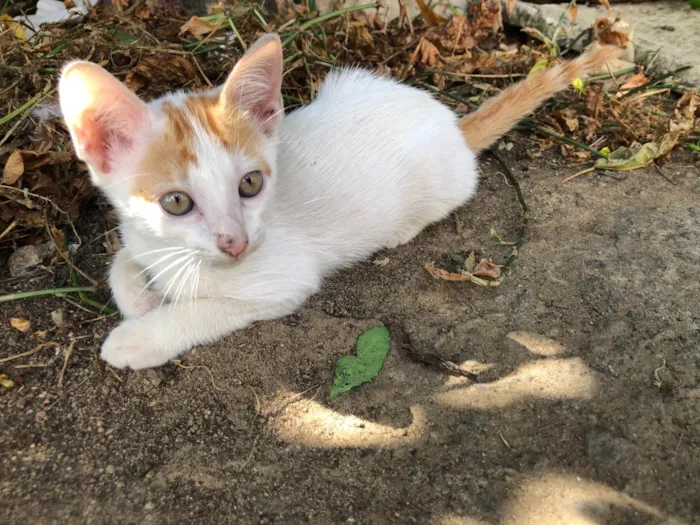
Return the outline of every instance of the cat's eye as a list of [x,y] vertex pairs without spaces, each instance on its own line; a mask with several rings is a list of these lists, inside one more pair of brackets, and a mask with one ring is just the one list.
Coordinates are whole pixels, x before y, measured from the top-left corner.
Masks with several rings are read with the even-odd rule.
[[239,185],[239,195],[244,198],[250,198],[259,194],[263,187],[263,174],[259,171],[253,171],[243,176]]
[[160,203],[163,209],[171,215],[180,216],[187,214],[193,209],[194,203],[190,196],[185,193],[174,191],[176,192],[171,192],[164,195],[160,198]]

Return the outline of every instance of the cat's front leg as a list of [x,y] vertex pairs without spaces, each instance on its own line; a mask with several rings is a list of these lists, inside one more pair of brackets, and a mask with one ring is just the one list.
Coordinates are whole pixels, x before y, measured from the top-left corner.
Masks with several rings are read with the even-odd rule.
[[160,366],[197,345],[215,342],[226,335],[236,330],[241,329],[255,321],[277,318],[292,313],[299,304],[295,302],[266,303],[245,302],[222,299],[198,299],[196,305],[165,305],[140,317],[126,320],[110,333],[102,346],[101,357],[111,365],[117,368],[125,368],[140,369]]
[[113,260],[109,273],[109,284],[116,304],[122,315],[126,318],[138,317],[154,309],[161,303],[162,297],[147,287],[147,276],[142,267],[134,261],[132,255],[125,247],[118,251]]

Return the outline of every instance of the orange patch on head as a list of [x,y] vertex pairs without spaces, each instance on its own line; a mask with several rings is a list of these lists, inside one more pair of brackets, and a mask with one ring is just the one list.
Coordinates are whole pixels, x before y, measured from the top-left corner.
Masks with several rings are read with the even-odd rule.
[[166,122],[162,134],[153,140],[140,166],[139,176],[134,178],[133,189],[134,193],[151,200],[158,197],[164,183],[175,183],[186,179],[189,167],[197,160],[194,152],[195,126],[201,129],[215,141],[220,142],[227,149],[232,152],[242,151],[248,156],[255,158],[260,165],[260,170],[267,175],[271,174],[270,166],[264,159],[260,151],[263,135],[247,114],[233,111],[222,103],[219,96],[207,93],[187,96],[182,105],[176,105],[170,102],[164,102],[160,107]]

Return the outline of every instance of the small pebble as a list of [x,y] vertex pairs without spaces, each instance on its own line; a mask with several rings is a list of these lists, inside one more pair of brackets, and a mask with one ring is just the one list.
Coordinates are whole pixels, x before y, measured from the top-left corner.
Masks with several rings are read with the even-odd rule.
[[62,309],[58,309],[53,311],[52,311],[50,315],[56,327],[60,328],[64,326],[65,324],[64,313]]

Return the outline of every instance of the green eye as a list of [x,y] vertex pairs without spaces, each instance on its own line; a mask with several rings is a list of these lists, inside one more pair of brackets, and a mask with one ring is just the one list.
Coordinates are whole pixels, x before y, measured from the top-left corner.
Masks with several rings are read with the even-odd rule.
[[263,174],[259,171],[253,171],[243,176],[239,185],[239,195],[244,198],[250,198],[256,196],[263,189]]
[[176,192],[167,193],[160,198],[160,203],[163,209],[171,215],[180,216],[187,214],[193,209],[194,203],[190,197],[190,196],[182,192]]

